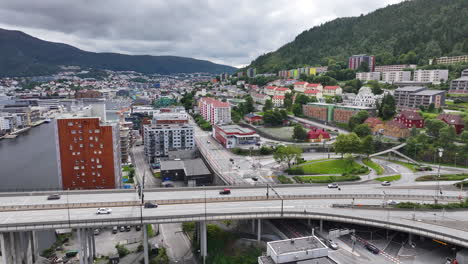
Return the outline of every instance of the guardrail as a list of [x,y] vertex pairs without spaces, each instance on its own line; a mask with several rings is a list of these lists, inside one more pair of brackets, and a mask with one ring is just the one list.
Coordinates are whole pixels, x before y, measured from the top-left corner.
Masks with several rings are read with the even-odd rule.
[[[183,199],[176,199],[146,200],[146,202],[154,202],[162,205],[179,204],[207,203],[222,202],[256,201],[277,200],[290,200],[313,199],[370,199],[381,200],[385,199],[410,200],[426,200],[433,201],[435,196],[427,195],[417,195],[395,194],[320,194],[294,195],[285,195],[281,194],[282,199],[275,195],[265,196],[267,195],[257,196],[231,196]],[[134,201],[112,202],[78,203],[47,204],[27,205],[22,205],[0,206],[0,211],[13,211],[36,210],[68,209],[87,208],[112,207],[139,206],[142,204],[138,199]],[[453,202],[459,201],[458,196],[439,196],[438,201]]]
[[[401,218],[392,217],[386,221],[376,217],[361,217],[344,214],[336,214],[317,212],[306,212],[298,209],[294,210],[290,209],[286,210],[277,209],[275,210],[261,212],[213,213],[183,215],[167,216],[150,216],[119,218],[111,218],[91,220],[78,220],[74,219],[22,224],[0,224],[0,232],[16,232],[36,230],[72,228],[79,228],[88,227],[93,228],[106,226],[127,225],[154,224],[173,223],[197,221],[210,221],[231,220],[254,219],[291,218],[314,219],[349,223],[373,226],[411,233],[444,241],[464,247],[468,247],[468,236],[459,233],[463,231],[454,229],[449,226],[443,226]],[[445,232],[441,231],[435,231],[436,227],[446,229]],[[462,232],[468,232],[466,229]],[[456,233],[456,235],[447,233]]]

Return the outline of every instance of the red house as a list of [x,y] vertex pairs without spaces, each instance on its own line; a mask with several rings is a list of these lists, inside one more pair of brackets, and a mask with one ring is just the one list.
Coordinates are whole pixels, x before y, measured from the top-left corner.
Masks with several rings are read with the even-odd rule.
[[424,119],[419,113],[412,111],[408,111],[404,110],[406,111],[401,111],[393,120],[397,122],[403,124],[408,128],[416,127],[417,128],[423,128],[424,126]]
[[461,134],[464,128],[464,121],[461,116],[457,115],[449,114],[441,114],[436,118],[448,124],[449,125],[454,126],[457,134]]
[[258,123],[262,121],[263,119],[263,117],[262,116],[251,113],[244,115],[244,120],[247,121],[247,122],[252,124],[253,123]]
[[329,133],[322,129],[314,128],[313,129],[309,131],[307,136],[308,142],[322,142],[323,140],[330,139],[330,137]]

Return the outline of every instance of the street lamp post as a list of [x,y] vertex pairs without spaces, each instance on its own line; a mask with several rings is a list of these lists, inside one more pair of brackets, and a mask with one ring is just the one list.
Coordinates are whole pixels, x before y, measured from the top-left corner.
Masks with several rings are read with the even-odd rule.
[[441,194],[442,193],[440,189],[440,177],[441,161],[442,161],[441,159],[443,155],[444,150],[443,148],[439,148],[438,151],[439,159],[439,163],[437,177],[437,184],[435,192],[435,203],[437,203],[439,194]]

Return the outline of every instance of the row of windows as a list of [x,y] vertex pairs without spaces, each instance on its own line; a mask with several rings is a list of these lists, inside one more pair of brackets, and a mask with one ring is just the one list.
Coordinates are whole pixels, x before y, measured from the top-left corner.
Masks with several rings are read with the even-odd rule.
[[[69,145],[69,150],[73,151],[72,150],[74,149],[72,144]],[[95,144],[91,143],[90,142],[89,147],[93,148],[95,146],[93,145]],[[103,143],[99,144],[99,146],[102,150],[103,148],[103,144],[101,144]],[[80,143],[79,146],[81,148],[85,147],[83,146],[85,145]],[[101,151],[99,151],[99,154],[101,154]],[[95,153],[96,155],[96,150]]]
[[[75,167],[74,165],[74,170],[81,170],[79,169],[83,170],[85,169],[85,165],[80,166],[76,165]],[[95,166],[93,165],[92,164],[91,169],[93,169],[98,168],[98,169],[102,168],[102,164],[101,166],[100,164]]]
[[[83,131],[81,130],[71,130],[71,134],[75,134],[79,133],[77,134],[82,134]],[[90,130],[88,131],[91,135],[93,132],[94,131],[94,133],[100,133],[100,130],[98,129],[95,130]]]
[[[94,150],[93,153],[96,154],[102,154],[102,151],[98,150]],[[78,155],[82,154],[80,153],[82,152],[72,152],[72,154],[73,156]]]

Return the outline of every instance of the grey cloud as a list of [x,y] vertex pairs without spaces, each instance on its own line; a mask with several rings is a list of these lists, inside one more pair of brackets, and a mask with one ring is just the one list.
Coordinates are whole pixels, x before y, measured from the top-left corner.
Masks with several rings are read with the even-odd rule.
[[106,51],[132,54],[175,55],[193,57],[233,65],[247,64],[257,56],[276,49],[290,41],[299,33],[314,26],[337,17],[359,15],[403,0],[333,0],[320,2],[308,0],[270,0],[266,1],[242,0],[235,1],[205,0],[78,0],[71,1],[55,0],[0,0],[0,25],[10,29],[18,29],[43,39],[70,44],[86,50],[102,52]]

